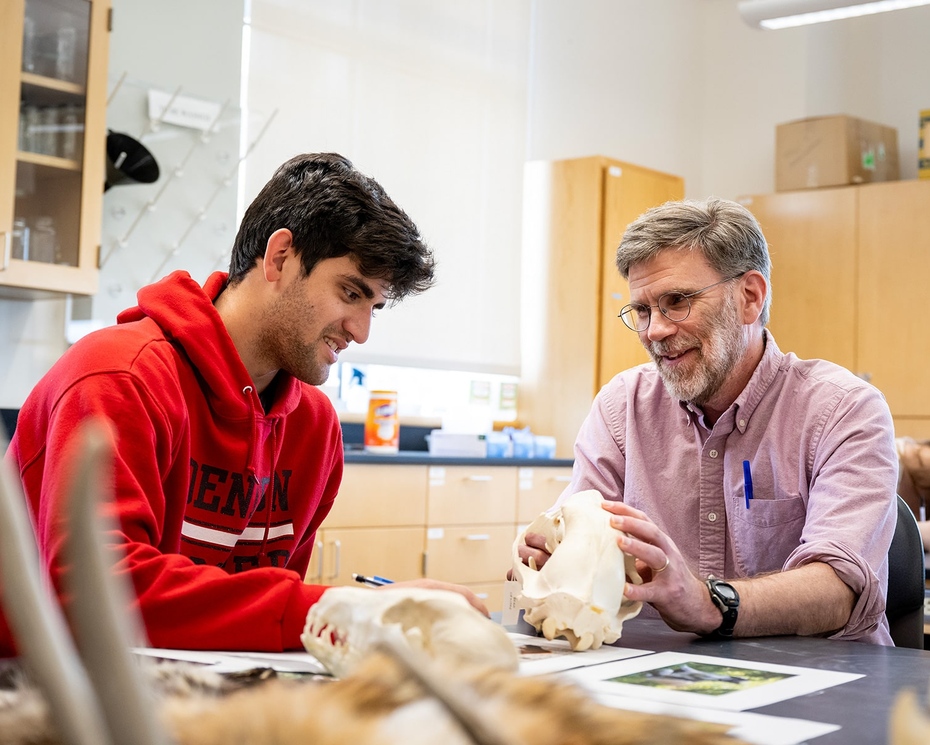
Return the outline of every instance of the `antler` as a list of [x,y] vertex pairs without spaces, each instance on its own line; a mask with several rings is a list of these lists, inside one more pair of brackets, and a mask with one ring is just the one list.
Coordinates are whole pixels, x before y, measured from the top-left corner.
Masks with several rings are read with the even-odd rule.
[[25,665],[49,702],[50,714],[64,742],[70,745],[108,745],[131,742],[141,745],[163,745],[169,741],[156,724],[129,652],[132,622],[127,613],[128,590],[113,577],[100,545],[97,490],[105,489],[110,480],[105,474],[112,456],[110,441],[102,424],[90,422],[78,429],[72,454],[75,471],[69,495],[69,528],[66,548],[70,568],[67,579],[72,583],[74,630],[81,656],[69,632],[62,611],[45,590],[39,557],[22,489],[7,460],[0,461],[0,576],[5,610]]

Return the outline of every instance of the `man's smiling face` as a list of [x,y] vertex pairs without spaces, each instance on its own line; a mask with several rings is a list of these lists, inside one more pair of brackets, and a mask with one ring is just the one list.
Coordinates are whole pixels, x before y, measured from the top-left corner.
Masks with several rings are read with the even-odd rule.
[[[669,320],[653,307],[650,325],[638,336],[653,360],[669,393],[679,399],[702,406],[716,395],[745,352],[747,343],[731,283],[723,283],[691,298],[691,311],[686,319],[677,323]],[[662,295],[675,292],[689,294],[723,279],[709,265],[699,250],[669,249],[660,253],[652,259],[630,267],[629,277],[632,303],[654,306]]]
[[308,276],[292,275],[266,314],[259,346],[266,358],[276,361],[276,366],[311,386],[326,383],[330,368],[338,359],[338,355],[351,341],[361,345],[368,339],[373,312],[385,306],[389,287],[385,281],[362,276],[351,256],[320,260]]

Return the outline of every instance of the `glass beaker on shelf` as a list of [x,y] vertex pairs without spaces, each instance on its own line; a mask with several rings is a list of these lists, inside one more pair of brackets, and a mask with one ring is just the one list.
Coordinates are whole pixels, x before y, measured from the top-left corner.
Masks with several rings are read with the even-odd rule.
[[55,77],[61,80],[74,82],[75,78],[77,32],[74,27],[62,27],[57,30],[56,40],[55,67]]
[[31,258],[30,253],[30,230],[24,218],[15,218],[13,222],[11,255],[13,259],[28,260]]
[[50,216],[41,216],[36,219],[35,226],[30,235],[30,260],[47,263],[55,263],[58,255],[58,237],[54,219]]
[[36,23],[33,17],[27,13],[24,18],[23,27],[22,68],[26,72],[35,72],[36,68]]
[[59,127],[58,108],[54,106],[46,106],[39,110],[40,123],[38,129],[38,145],[37,152],[47,155],[58,156],[58,134]]
[[66,105],[60,108],[59,129],[59,156],[71,160],[79,160],[83,142],[83,109],[75,105]]
[[38,152],[39,142],[40,115],[38,107],[34,105],[29,104],[22,106],[20,115],[21,119],[19,134],[19,150],[26,152]]

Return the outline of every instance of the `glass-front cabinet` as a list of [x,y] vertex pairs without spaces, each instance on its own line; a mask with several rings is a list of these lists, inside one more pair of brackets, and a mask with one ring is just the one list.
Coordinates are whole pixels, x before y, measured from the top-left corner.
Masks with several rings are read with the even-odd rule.
[[91,294],[97,291],[102,199],[105,177],[105,120],[110,0],[4,0],[0,5],[0,241],[0,296],[33,296],[42,291]]

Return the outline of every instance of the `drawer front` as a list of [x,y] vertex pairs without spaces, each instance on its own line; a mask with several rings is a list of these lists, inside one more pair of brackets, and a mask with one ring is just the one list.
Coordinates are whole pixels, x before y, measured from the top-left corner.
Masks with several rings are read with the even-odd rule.
[[539,514],[546,511],[554,505],[561,494],[571,481],[572,467],[528,467],[519,469],[519,487],[517,501],[517,521],[522,527],[536,518]]
[[323,524],[324,528],[339,527],[411,526],[425,524],[426,518],[427,474],[428,467],[423,465],[390,465],[346,464],[341,486],[333,507]]
[[516,534],[513,523],[509,525],[484,525],[440,527],[432,526],[427,531],[427,553],[426,576],[439,580],[463,584],[470,583],[503,582],[511,563],[511,551]]
[[458,525],[500,523],[515,523],[518,468],[502,466],[430,466],[427,513],[429,525]]
[[329,585],[345,585],[360,586],[353,578],[353,572],[369,576],[378,575],[397,581],[409,580],[422,578],[424,539],[425,530],[422,526],[407,528],[376,528],[330,529],[319,532],[307,576],[307,582]]
[[498,582],[479,583],[465,585],[470,589],[483,601],[490,613],[499,613],[503,611],[504,593],[504,581],[496,581]]

